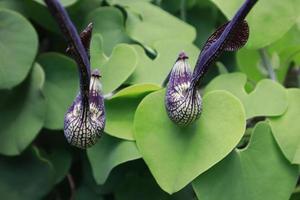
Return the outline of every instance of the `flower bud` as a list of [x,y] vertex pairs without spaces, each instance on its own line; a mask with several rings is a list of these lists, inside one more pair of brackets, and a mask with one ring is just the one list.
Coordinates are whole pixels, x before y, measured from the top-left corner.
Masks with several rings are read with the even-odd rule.
[[169,80],[167,87],[166,95],[165,100],[165,104],[169,118],[175,123],[181,126],[186,126],[194,122],[199,117],[201,113],[201,109],[202,101],[199,91],[195,88],[191,88],[192,71],[188,62],[188,57],[183,51],[179,56],[170,73]]
[[64,132],[65,136],[70,144],[83,149],[90,147],[96,143],[98,138],[103,134],[105,125],[105,118],[104,99],[102,94],[102,90],[100,80],[99,81],[100,76],[98,71],[93,71],[90,82],[89,99],[89,105],[84,105],[79,93],[72,105],[68,110],[65,116],[64,125]]

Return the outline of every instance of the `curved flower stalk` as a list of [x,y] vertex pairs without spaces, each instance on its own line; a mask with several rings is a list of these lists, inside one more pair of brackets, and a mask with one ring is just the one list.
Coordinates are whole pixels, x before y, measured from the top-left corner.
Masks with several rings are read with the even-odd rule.
[[74,58],[78,66],[80,81],[80,91],[73,103],[66,113],[64,123],[64,133],[67,139],[70,144],[83,149],[90,147],[97,142],[97,140],[103,133],[105,125],[105,118],[104,99],[102,93],[101,85],[99,80],[101,76],[97,70],[90,72],[89,48],[92,31],[92,24],[89,24],[85,30],[79,36],[66,11],[57,0],[45,0],[46,3],[51,13],[58,23],[63,34],[69,45],[66,51]]
[[258,0],[246,0],[242,7],[238,10],[233,19],[220,27],[208,38],[199,56],[195,67],[193,73],[188,63],[188,57],[184,53],[180,53],[178,58],[169,75],[169,80],[166,94],[165,103],[168,115],[173,122],[181,126],[187,126],[194,122],[201,115],[202,102],[199,90],[199,86],[203,76],[207,71],[209,67],[220,55],[224,51],[236,51],[245,45],[249,36],[249,28],[247,23],[244,19]]

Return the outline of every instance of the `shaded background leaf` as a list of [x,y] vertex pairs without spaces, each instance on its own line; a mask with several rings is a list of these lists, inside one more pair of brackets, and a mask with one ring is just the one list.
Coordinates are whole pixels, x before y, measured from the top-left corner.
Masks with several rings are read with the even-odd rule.
[[38,45],[38,41],[37,34],[31,24],[23,17],[19,14],[13,11],[7,10],[0,10],[0,17],[1,21],[0,26],[0,49],[1,53],[0,60],[0,89],[10,89],[15,86],[21,83],[25,79],[29,72],[34,62],[35,56],[37,52]]
[[21,153],[33,140],[37,135],[43,126],[45,117],[46,103],[42,93],[42,89],[44,82],[44,73],[41,67],[37,64],[35,64],[31,71],[30,75],[25,82],[12,90],[0,90],[2,98],[0,100],[0,108],[1,112],[0,119],[0,137],[4,139],[0,139],[0,153],[6,155],[17,155]]
[[54,172],[53,167],[50,162],[41,157],[39,151],[36,147],[32,147],[25,151],[21,156],[17,157],[10,157],[0,156],[0,177],[1,175],[0,184],[0,192],[3,199],[20,200],[25,200],[40,199],[46,195],[51,189],[55,180],[54,179]]

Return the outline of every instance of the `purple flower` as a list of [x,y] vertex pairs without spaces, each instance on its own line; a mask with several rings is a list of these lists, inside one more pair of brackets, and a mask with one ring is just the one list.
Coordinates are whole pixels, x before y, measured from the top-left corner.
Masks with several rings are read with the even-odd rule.
[[105,118],[104,99],[102,95],[101,83],[99,79],[100,77],[99,73],[96,69],[92,74],[90,82],[89,99],[89,106],[87,107],[81,102],[83,102],[80,94],[79,93],[72,105],[68,110],[65,116],[64,125],[64,133],[69,143],[77,147],[85,149],[95,144],[98,138],[103,134],[105,125]]
[[[105,122],[105,113],[104,100],[102,92],[102,87],[100,81],[100,75],[98,70],[94,70],[91,75],[88,88],[81,86],[81,90],[75,99],[73,103],[65,115],[64,124],[64,133],[67,140],[70,144],[79,148],[85,149],[94,145],[104,132]],[[89,57],[89,49],[93,26],[90,24],[81,32],[80,36],[82,43]],[[67,49],[67,53],[71,55],[76,61],[76,56],[74,53],[74,48],[71,44]],[[89,78],[88,73],[80,73],[80,79],[85,80]]]
[[85,30],[79,35],[75,27],[64,8],[58,0],[44,0],[53,16],[58,23],[59,26],[69,45],[66,52],[71,55],[77,63],[80,81],[80,91],[73,103],[66,113],[64,121],[64,133],[69,143],[77,147],[85,149],[95,144],[97,140],[104,132],[105,118],[104,99],[102,95],[100,80],[99,81],[100,75],[97,70],[91,74],[90,70],[89,49],[93,27],[90,23]]
[[250,11],[257,1],[258,0],[246,0],[245,2],[235,15],[232,20],[217,29],[207,40],[199,56],[193,72],[193,74],[187,60],[188,58],[185,53],[180,53],[178,58],[169,75],[169,82],[168,82],[165,100],[166,109],[169,117],[172,121],[181,126],[186,126],[194,122],[201,114],[202,103],[199,89],[202,78],[207,71],[209,67],[219,56],[224,51],[235,51],[244,46],[248,40],[249,34],[249,28],[247,23],[244,19]]
[[195,90],[191,87],[192,71],[188,62],[188,56],[183,52],[180,53],[176,62],[171,71],[170,76],[169,82],[167,86],[167,91],[165,101],[167,112],[171,120],[180,126],[184,126],[188,125],[194,121],[200,116],[202,99],[198,90]]

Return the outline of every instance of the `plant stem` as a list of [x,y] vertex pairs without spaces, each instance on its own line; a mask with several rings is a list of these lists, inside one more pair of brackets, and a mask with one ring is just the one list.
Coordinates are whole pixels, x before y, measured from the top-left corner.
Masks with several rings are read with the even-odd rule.
[[277,78],[274,70],[271,63],[267,52],[265,48],[261,48],[263,49],[259,49],[259,51],[262,61],[263,65],[267,71],[270,79],[274,80],[272,81],[277,81]]
[[69,181],[71,195],[70,196],[70,200],[74,200],[75,198],[75,184],[72,176],[69,172],[67,175],[68,183]]
[[58,24],[65,38],[69,44],[73,46],[74,50],[73,52],[75,61],[77,62],[78,67],[80,75],[80,91],[84,105],[88,105],[89,101],[88,97],[89,93],[90,75],[91,74],[90,69],[90,64],[89,60],[88,55],[83,45],[79,35],[75,27],[63,6],[60,4],[58,0],[44,0],[48,7],[50,12],[53,16]]
[[185,21],[186,21],[186,0],[181,0],[180,7],[180,15],[182,20]]

